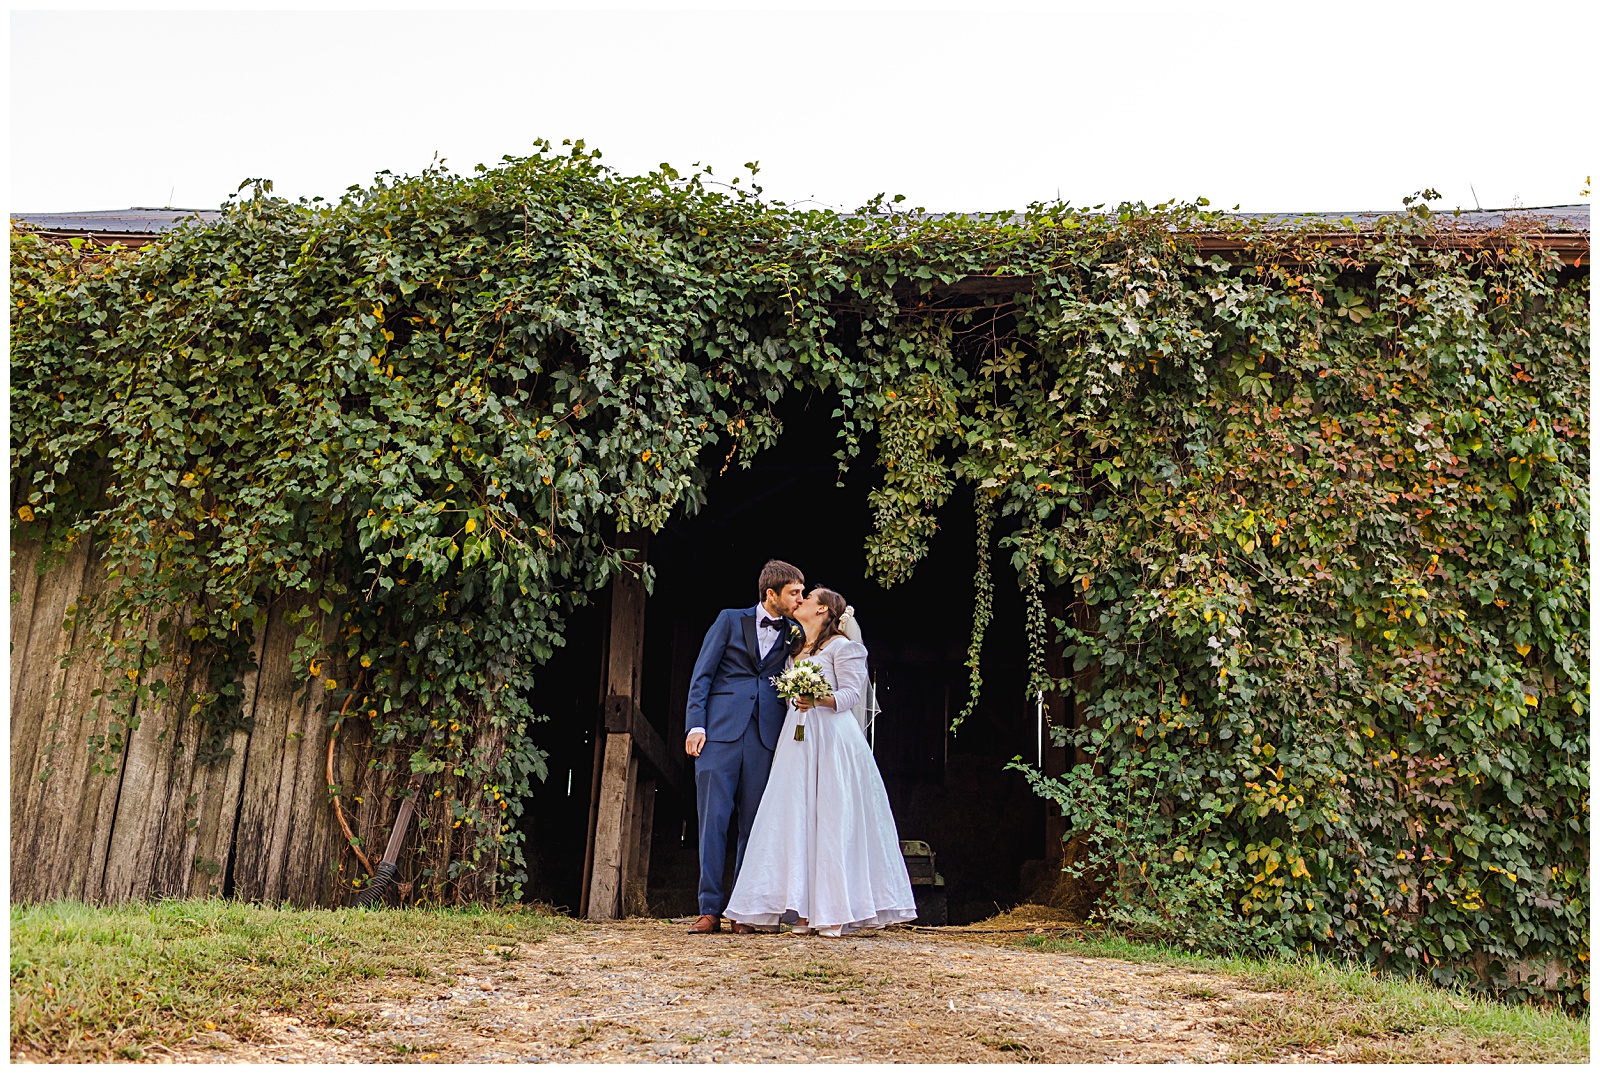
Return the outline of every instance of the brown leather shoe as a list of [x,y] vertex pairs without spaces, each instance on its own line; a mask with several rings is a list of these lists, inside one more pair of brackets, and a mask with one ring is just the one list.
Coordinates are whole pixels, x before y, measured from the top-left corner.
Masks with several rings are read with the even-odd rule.
[[[690,935],[703,934],[713,934],[721,931],[720,916],[713,914],[704,914],[699,916],[687,931]],[[734,926],[736,931],[738,926]]]
[[735,934],[751,934],[757,931],[753,926],[747,923],[737,922],[733,922],[731,926],[731,932]]

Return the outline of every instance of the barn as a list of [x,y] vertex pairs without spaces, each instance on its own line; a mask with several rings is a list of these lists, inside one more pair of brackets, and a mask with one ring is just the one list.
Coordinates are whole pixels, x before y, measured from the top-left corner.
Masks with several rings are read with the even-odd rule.
[[[703,501],[673,510],[653,532],[611,532],[607,539],[629,565],[565,611],[562,643],[543,663],[531,692],[545,772],[507,814],[525,846],[521,895],[596,919],[632,914],[692,914],[696,863],[693,781],[681,747],[689,672],[703,632],[720,608],[750,605],[760,563],[782,557],[852,601],[864,631],[881,710],[872,741],[905,847],[916,863],[927,920],[964,924],[1032,899],[1085,910],[1092,892],[1060,880],[1066,819],[1007,764],[1017,758],[1054,777],[1089,759],[1071,732],[1085,726],[1088,682],[1055,633],[1041,654],[1053,688],[1034,692],[1027,594],[1003,567],[988,597],[980,561],[991,554],[970,486],[955,486],[910,580],[890,587],[873,580],[866,545],[876,523],[870,473],[843,472],[834,454],[838,393],[799,386],[778,394],[766,417],[781,433],[746,465],[709,466]],[[396,744],[351,727],[361,703],[343,684],[367,681],[331,644],[343,625],[309,590],[264,603],[235,685],[240,717],[217,742],[189,700],[217,687],[181,640],[160,655],[171,690],[136,700],[136,716],[108,726],[107,667],[83,659],[100,629],[76,613],[108,584],[95,535],[54,546],[27,525],[31,512],[12,527],[11,884],[15,900],[118,900],[200,894],[307,905],[347,904],[395,834],[400,899],[420,898],[451,876],[453,899],[495,897],[494,870],[467,856],[428,806],[426,785],[396,762]],[[1456,213],[1433,245],[1470,252],[1495,248],[1510,228],[1575,273],[1587,274],[1588,206]],[[1386,213],[1331,213],[1239,218],[1189,236],[1199,256],[1238,263],[1275,228],[1308,243],[1358,244],[1381,232]],[[1034,275],[971,273],[893,289],[900,312],[939,317],[976,313],[1000,324],[1038,284]],[[88,246],[137,245],[173,226],[207,228],[215,214],[143,209],[112,213],[14,214],[13,227]],[[993,615],[980,655],[983,691],[972,713],[957,721],[970,693],[969,649],[980,604]],[[1083,626],[1068,590],[1043,589],[1042,615]],[[327,663],[308,671],[295,655],[303,637],[329,642]],[[396,814],[410,797],[423,821],[396,834]],[[13,455],[13,502],[24,502],[30,482]]]

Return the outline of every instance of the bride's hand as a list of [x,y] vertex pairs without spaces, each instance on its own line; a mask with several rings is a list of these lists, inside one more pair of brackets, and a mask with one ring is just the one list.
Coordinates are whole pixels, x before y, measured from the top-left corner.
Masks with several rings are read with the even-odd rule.
[[801,695],[795,698],[794,703],[796,709],[801,712],[808,712],[814,705],[814,699],[808,695]]

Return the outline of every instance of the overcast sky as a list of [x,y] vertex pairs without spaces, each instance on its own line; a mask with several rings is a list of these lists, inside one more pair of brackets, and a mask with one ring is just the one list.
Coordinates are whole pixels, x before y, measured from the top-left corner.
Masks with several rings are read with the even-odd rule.
[[1458,3],[1145,5],[1107,2],[1041,11],[637,11],[441,13],[171,12],[14,13],[11,18],[11,212],[156,206],[215,207],[249,177],[271,177],[279,194],[333,196],[383,169],[414,173],[438,153],[457,171],[529,151],[533,138],[584,138],[620,170],[712,162],[721,176],[759,159],[768,196],[853,208],[881,190],[934,210],[1010,209],[1058,195],[1075,204],[1207,196],[1217,205],[1255,210],[1346,210],[1397,207],[1405,194],[1434,185],[1448,206],[1576,203],[1593,166],[1594,5],[1498,4],[1479,11]]

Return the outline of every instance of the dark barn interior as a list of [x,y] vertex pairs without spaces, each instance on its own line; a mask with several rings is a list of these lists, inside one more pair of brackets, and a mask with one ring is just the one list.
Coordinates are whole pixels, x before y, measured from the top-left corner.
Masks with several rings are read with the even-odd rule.
[[[809,585],[824,584],[844,594],[857,610],[882,711],[876,726],[875,752],[902,840],[923,840],[935,853],[951,924],[967,923],[1016,904],[1038,880],[1046,843],[1046,806],[1005,763],[1018,754],[1032,761],[1036,751],[1036,708],[1026,697],[1022,599],[1005,553],[995,552],[994,618],[983,650],[983,700],[955,735],[948,728],[968,697],[966,657],[972,622],[974,556],[971,499],[959,490],[941,513],[941,529],[912,578],[890,590],[865,579],[870,447],[838,488],[832,400],[815,395],[788,399],[778,410],[785,433],[748,471],[735,465],[709,483],[706,506],[693,517],[678,516],[648,540],[647,558],[656,570],[654,589],[644,604],[639,709],[670,750],[681,750],[688,681],[704,632],[720,609],[756,604],[755,579],[766,558],[784,558],[803,569]],[[592,799],[600,790],[597,738],[605,738],[602,717],[610,591],[572,615],[565,646],[543,670],[536,688],[535,707],[550,719],[535,728],[536,742],[550,753],[548,778],[526,799],[522,819],[529,875],[524,897],[578,912],[585,905],[586,853],[592,854]],[[698,868],[692,793],[675,792],[664,780],[655,789],[648,841],[648,912],[662,917],[693,914]]]

